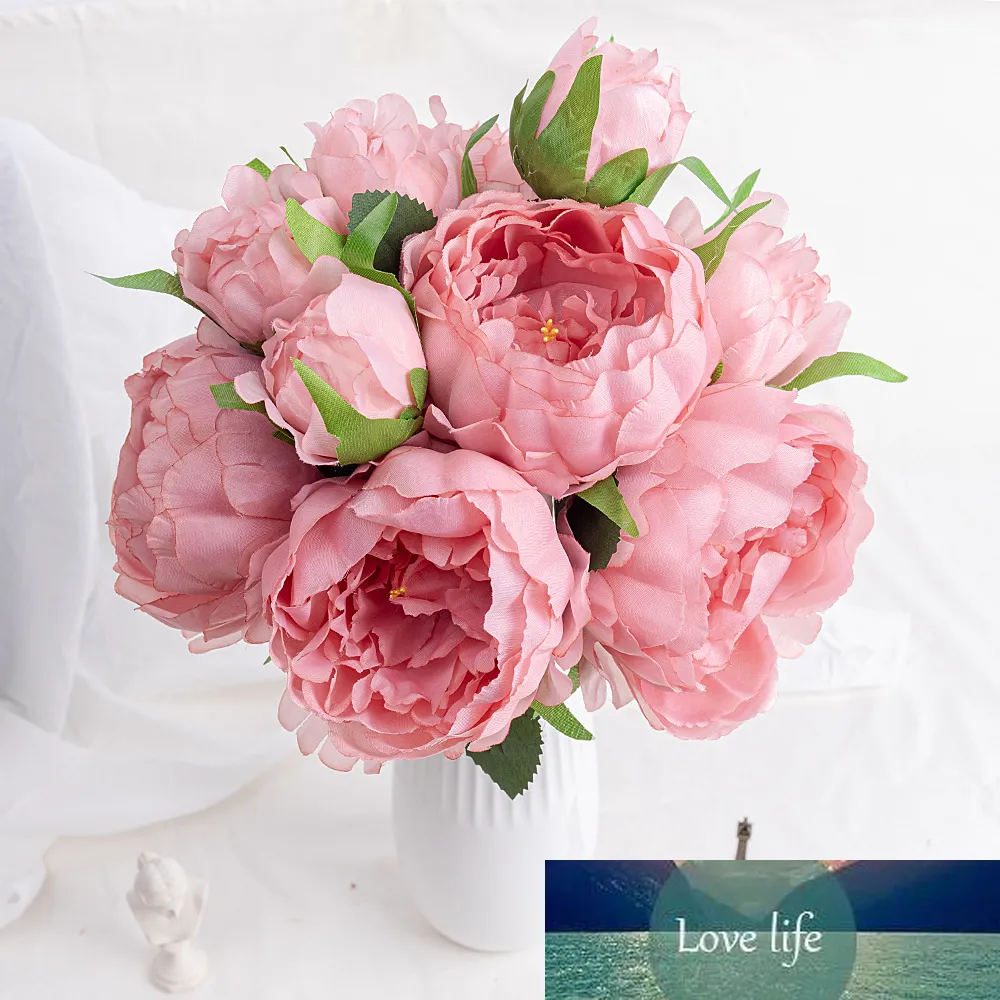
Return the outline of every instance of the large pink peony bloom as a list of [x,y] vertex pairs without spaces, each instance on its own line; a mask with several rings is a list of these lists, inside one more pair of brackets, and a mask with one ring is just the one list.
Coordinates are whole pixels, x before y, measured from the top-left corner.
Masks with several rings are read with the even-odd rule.
[[173,256],[185,295],[241,343],[259,343],[270,335],[275,318],[292,319],[317,295],[330,290],[347,268],[337,259],[322,256],[312,266],[290,237],[286,222],[286,199],[291,197],[304,204],[310,214],[343,233],[347,231],[347,220],[332,199],[323,198],[318,179],[288,163],[275,168],[267,181],[248,165],[230,168],[223,190],[224,205],[201,213],[191,228],[177,235]]
[[514,194],[490,193],[471,198],[427,233],[414,236],[404,247],[403,276],[416,301],[430,376],[429,428],[466,448],[489,454],[516,469],[537,488],[556,497],[609,476],[617,467],[645,461],[659,449],[708,380],[719,359],[717,339],[706,305],[702,266],[693,253],[673,243],[652,212],[636,205],[608,210],[575,201],[526,202]]
[[[377,101],[357,100],[338,110],[325,125],[309,124],[316,138],[307,166],[319,177],[324,194],[335,199],[345,217],[350,212],[354,194],[368,190],[393,191],[417,200],[438,217],[456,207],[461,199],[461,161],[472,130],[445,121],[445,110],[440,98],[431,98],[430,107],[437,123],[432,127],[419,124],[412,106],[399,94],[387,94]],[[494,126],[474,147],[469,156],[481,190],[528,191],[512,163],[506,133]]]
[[597,22],[596,16],[581,25],[556,54],[548,68],[555,73],[555,82],[541,114],[539,132],[547,125],[565,98],[583,62],[594,55],[602,55],[600,103],[586,170],[588,180],[604,164],[625,152],[639,148],[648,149],[650,170],[674,162],[690,118],[681,99],[678,72],[672,67],[657,67],[658,56],[655,50],[633,50],[611,41],[600,44],[594,32]]
[[[747,204],[770,199],[772,203],[745,222],[730,238],[722,261],[707,285],[708,299],[723,348],[721,381],[731,383],[757,380],[780,385],[785,384],[817,358],[836,352],[851,310],[841,302],[826,302],[830,288],[829,278],[817,274],[818,254],[806,245],[805,236],[784,240],[783,228],[788,214],[787,204],[778,196],[755,192]],[[665,225],[689,247],[696,247],[715,235],[717,229],[706,235],[697,208],[685,198],[673,210]]]
[[758,385],[711,386],[665,449],[648,463],[621,471],[620,487],[641,531],[638,540],[623,538],[608,568],[592,575],[589,587],[593,618],[585,633],[586,659],[580,670],[585,696],[592,705],[603,699],[604,681],[610,682],[616,706],[634,697],[652,725],[683,737],[715,738],[768,707],[776,685],[776,653],[761,615],[789,568],[788,525],[796,495],[814,465],[811,450],[786,443],[783,421],[795,405],[794,394]]
[[291,322],[275,321],[275,335],[264,343],[263,385],[258,371],[236,380],[237,391],[249,402],[263,401],[272,420],[292,433],[301,460],[314,465],[337,464],[338,439],[327,431],[321,415],[292,362],[297,358],[313,370],[363,415],[373,418],[396,418],[415,402],[409,379],[410,371],[426,367],[419,337],[407,303],[398,290],[353,274],[346,274],[334,290],[313,300],[305,311]]
[[815,637],[822,623],[818,613],[827,609],[848,590],[853,580],[853,564],[857,548],[872,530],[874,516],[861,491],[867,479],[867,466],[853,450],[853,431],[845,415],[832,407],[795,405],[782,424],[782,435],[787,445],[812,455],[814,463],[807,479],[796,489],[788,518],[782,527],[781,549],[790,559],[790,565],[767,602],[764,613],[780,655],[794,656]]
[[281,718],[287,728],[299,727],[299,745],[307,753],[322,745],[319,757],[332,767],[346,770],[358,759],[376,763],[395,758],[419,758],[442,752],[452,757],[502,742],[512,720],[527,709],[552,662],[576,637],[562,620],[585,583],[566,553],[578,549],[573,539],[558,536],[546,501],[513,471],[487,457],[471,452],[400,448],[389,455],[363,484],[326,480],[303,491],[297,499],[289,538],[272,553],[264,568],[265,614],[274,629],[270,655],[289,677]]
[[141,373],[131,376],[125,384],[132,401],[131,427],[120,456],[109,526],[117,557],[117,591],[157,619],[198,638],[190,646],[196,652],[244,639],[253,642],[267,642],[269,630],[263,621],[260,575],[264,557],[289,528],[292,496],[318,473],[298,461],[293,448],[276,440],[267,418],[256,412],[219,409],[209,388],[259,366],[258,358],[244,351],[209,319],[203,319],[196,333],[147,356]]

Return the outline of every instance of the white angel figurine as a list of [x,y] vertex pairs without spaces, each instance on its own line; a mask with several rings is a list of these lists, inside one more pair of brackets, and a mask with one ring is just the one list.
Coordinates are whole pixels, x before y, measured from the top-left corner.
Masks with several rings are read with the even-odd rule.
[[207,957],[204,952],[193,947],[191,943],[199,928],[209,885],[204,879],[189,879],[178,861],[151,853],[141,853],[138,859],[138,869],[132,889],[127,893],[127,900],[134,916],[147,939],[157,950],[150,969],[150,981],[163,992],[176,993],[194,989],[203,979],[207,970]]

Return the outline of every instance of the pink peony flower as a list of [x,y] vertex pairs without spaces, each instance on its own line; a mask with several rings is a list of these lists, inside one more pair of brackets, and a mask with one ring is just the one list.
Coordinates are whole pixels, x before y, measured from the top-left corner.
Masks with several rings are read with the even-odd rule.
[[556,54],[549,67],[555,74],[555,81],[542,111],[539,132],[548,124],[565,98],[583,62],[594,55],[602,55],[600,104],[587,163],[586,176],[588,180],[607,162],[630,150],[644,147],[649,153],[649,171],[674,162],[690,118],[681,99],[678,72],[672,67],[657,68],[658,52],[642,49],[634,51],[612,41],[598,45],[595,17],[582,24]]
[[132,404],[131,427],[120,456],[109,524],[116,555],[117,591],[152,616],[197,638],[190,645],[197,652],[238,641],[265,642],[270,633],[263,621],[260,573],[265,555],[287,534],[293,495],[318,474],[298,461],[292,448],[274,439],[270,421],[257,412],[219,409],[209,388],[259,366],[258,358],[245,352],[209,319],[203,319],[196,333],[147,356],[142,371],[125,381]]
[[348,770],[358,758],[372,762],[425,757],[441,752],[454,759],[467,747],[479,751],[504,740],[511,721],[527,709],[552,662],[576,637],[564,631],[563,617],[584,583],[567,554],[577,543],[557,534],[547,502],[516,473],[487,457],[459,449],[446,453],[404,446],[390,454],[363,485],[329,479],[306,488],[297,499],[289,538],[274,551],[264,567],[265,615],[274,630],[270,653],[289,678],[281,715],[286,728],[299,727],[299,746],[308,754],[323,744],[319,757],[330,766]]
[[[721,382],[763,381],[779,385],[785,384],[817,358],[836,352],[851,311],[844,303],[826,301],[830,288],[829,279],[816,273],[818,254],[806,244],[804,236],[783,241],[783,229],[788,212],[786,203],[777,196],[758,192],[751,196],[747,205],[770,198],[772,203],[745,222],[729,239],[724,257],[707,285],[708,299],[723,348]],[[689,247],[699,246],[718,231],[705,235],[698,211],[689,199],[683,199],[673,210],[665,226]]]
[[[351,210],[353,195],[368,190],[390,190],[417,200],[439,218],[461,201],[461,162],[471,132],[445,120],[445,108],[437,96],[429,103],[437,125],[430,127],[419,124],[412,106],[399,94],[387,94],[375,102],[364,100],[355,101],[338,110],[325,125],[309,124],[317,140],[306,166],[319,177],[324,194],[334,198],[345,217]],[[494,126],[475,146],[469,155],[481,190],[527,191],[511,160],[506,132]]]
[[790,558],[790,565],[764,607],[764,613],[781,655],[797,655],[818,633],[821,624],[819,612],[827,609],[846,592],[853,580],[853,562],[858,547],[873,527],[873,514],[861,492],[867,478],[867,465],[853,452],[853,433],[846,415],[832,407],[795,405],[782,424],[782,436],[787,445],[811,455],[814,463],[808,477],[794,492],[792,508],[781,530],[781,551]]
[[396,418],[415,402],[409,380],[410,371],[426,367],[419,337],[407,303],[398,290],[353,274],[344,275],[334,290],[313,300],[302,314],[291,322],[276,320],[274,336],[264,343],[263,385],[259,369],[236,380],[237,391],[249,402],[263,401],[272,420],[292,433],[301,460],[314,465],[337,465],[338,439],[327,431],[321,415],[292,363],[295,358],[305,363],[363,415],[373,418]]
[[708,380],[719,358],[717,339],[704,299],[703,269],[691,252],[673,242],[651,211],[636,205],[611,209],[574,201],[526,202],[515,194],[490,193],[471,198],[429,232],[412,237],[403,248],[403,277],[417,304],[430,377],[428,428],[465,448],[486,453],[512,466],[541,491],[557,497],[609,476],[616,468],[645,461],[659,449]]
[[647,464],[621,470],[620,489],[641,530],[639,539],[623,538],[608,568],[592,575],[588,591],[594,616],[585,633],[585,660],[581,668],[581,684],[589,704],[600,703],[607,681],[617,706],[635,698],[651,725],[683,737],[716,738],[769,706],[776,684],[776,653],[761,615],[789,569],[788,537],[795,499],[814,464],[811,450],[786,443],[784,420],[795,405],[793,393],[758,385],[719,385],[710,387],[665,449]]
[[347,268],[337,259],[322,256],[312,266],[290,237],[286,222],[286,199],[291,197],[303,203],[309,213],[340,232],[347,232],[347,220],[332,199],[324,199],[316,177],[289,164],[275,168],[267,181],[249,166],[235,166],[229,170],[223,190],[224,205],[199,214],[191,229],[178,233],[173,254],[185,295],[240,342],[256,344],[269,337],[274,319],[294,319],[316,295],[330,290]]

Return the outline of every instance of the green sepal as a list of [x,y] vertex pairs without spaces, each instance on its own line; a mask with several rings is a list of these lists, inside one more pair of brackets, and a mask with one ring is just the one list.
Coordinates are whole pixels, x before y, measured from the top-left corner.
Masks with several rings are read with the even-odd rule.
[[291,236],[310,264],[314,263],[321,256],[341,257],[346,242],[346,238],[312,216],[293,198],[287,198],[286,203],[286,218]]
[[531,708],[537,715],[563,734],[575,740],[588,741],[594,738],[592,733],[586,729],[564,704],[556,706],[545,706],[536,700],[532,704]]
[[635,538],[639,537],[639,529],[623,498],[614,475],[611,475],[575,495],[601,512],[619,528]]
[[415,405],[418,410],[423,410],[429,379],[429,374],[427,368],[416,368],[409,371],[408,378],[411,389],[414,395]]
[[512,158],[520,175],[528,184],[533,186],[534,170],[531,159],[542,112],[555,81],[555,73],[548,69],[538,80],[525,100],[524,95],[526,87],[515,97],[511,113],[509,139]]
[[270,177],[271,169],[258,158],[254,158],[245,165],[254,170],[266,181]]
[[567,95],[551,119],[535,140],[530,155],[533,172],[532,188],[540,198],[568,198],[583,200],[587,193],[586,168],[600,101],[600,79],[603,56],[598,54],[585,60],[578,71]]
[[631,200],[631,196],[645,181],[648,169],[648,151],[644,148],[637,148],[623,153],[609,161],[599,168],[587,184],[586,200],[604,207],[615,205]]
[[751,205],[737,213],[713,239],[692,249],[702,261],[706,281],[712,276],[722,261],[727,243],[732,235],[741,224],[769,204],[769,200]]
[[481,770],[513,800],[527,789],[537,772],[541,758],[543,740],[540,722],[530,708],[526,713],[513,720],[506,737],[501,743],[481,752],[466,751],[468,755]]
[[109,284],[122,288],[153,291],[172,295],[192,304],[184,295],[180,279],[177,274],[160,269],[156,269],[148,271],[119,277],[109,277],[95,274],[91,275]]
[[[406,195],[397,195],[397,205],[388,228],[377,247],[372,267],[398,276],[402,244],[408,236],[431,229],[436,225],[437,220],[433,213],[420,202]],[[371,212],[386,199],[391,192],[370,190],[354,194],[349,219],[349,233],[353,234]]]
[[422,417],[370,418],[360,413],[331,386],[308,366],[298,359],[293,359],[292,364],[304,383],[319,411],[327,431],[338,439],[337,458],[340,465],[354,465],[376,460],[403,443],[422,427]]
[[302,169],[295,159],[294,159],[285,146],[279,146],[279,148],[285,155],[292,164],[298,169]]
[[859,375],[893,383],[900,383],[908,380],[907,376],[888,365],[862,353],[850,352],[839,352],[832,355],[818,358],[793,379],[779,388],[787,390],[797,390],[829,379],[846,375]]
[[495,115],[479,126],[472,134],[467,142],[463,156],[461,169],[462,193],[462,199],[478,193],[478,183],[476,179],[470,156],[471,150],[487,133],[498,121],[499,115]]
[[723,372],[723,363],[721,360],[713,371],[712,375],[710,379],[709,385],[714,385],[720,379]]
[[210,385],[210,390],[217,404],[220,409],[249,410],[261,413],[266,413],[264,402],[249,403],[242,399],[236,391],[233,382]]

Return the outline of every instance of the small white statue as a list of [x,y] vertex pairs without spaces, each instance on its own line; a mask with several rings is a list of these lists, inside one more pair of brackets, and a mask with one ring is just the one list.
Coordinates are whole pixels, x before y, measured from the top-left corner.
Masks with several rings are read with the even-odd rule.
[[199,928],[209,885],[204,879],[189,879],[180,864],[171,858],[163,858],[153,853],[141,853],[138,859],[138,869],[132,889],[127,893],[127,900],[134,916],[150,944],[158,949],[150,969],[150,981],[163,992],[176,993],[194,989],[203,979],[207,970],[207,957],[204,952],[193,947],[191,943]]

